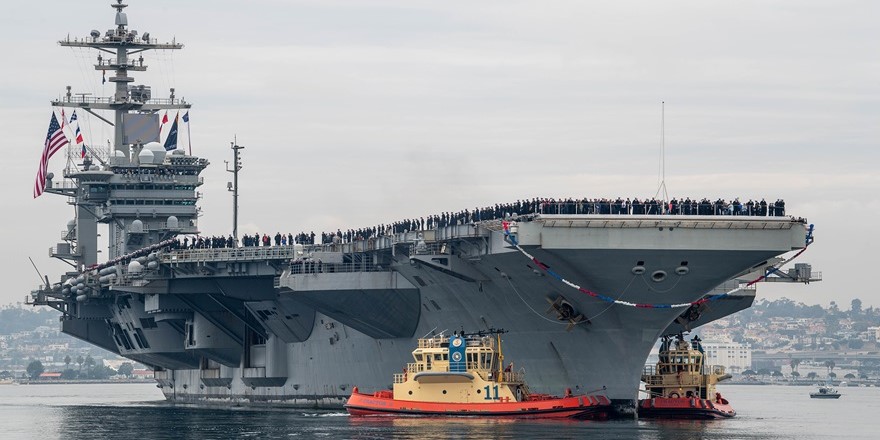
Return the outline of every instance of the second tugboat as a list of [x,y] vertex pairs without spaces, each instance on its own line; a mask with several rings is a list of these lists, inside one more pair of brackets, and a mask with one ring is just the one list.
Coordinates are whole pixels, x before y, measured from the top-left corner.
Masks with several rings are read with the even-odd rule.
[[656,366],[647,366],[641,380],[645,382],[649,398],[640,400],[638,407],[638,416],[645,418],[710,419],[734,417],[736,412],[715,388],[715,384],[730,377],[724,370],[723,366],[704,366],[704,354],[700,339],[696,335],[689,344],[680,333],[674,340],[668,336],[663,337],[659,354],[659,360]]
[[415,362],[407,364],[402,373],[394,374],[393,390],[384,390],[369,394],[361,393],[356,386],[345,406],[351,415],[402,415],[455,416],[493,416],[523,418],[606,418],[611,402],[605,395],[573,395],[568,388],[564,397],[532,393],[524,381],[524,371],[513,371],[513,362],[503,369],[504,358],[501,347],[501,335],[505,330],[491,330],[487,332],[453,334],[451,338],[441,335],[418,339],[418,347],[412,352]]

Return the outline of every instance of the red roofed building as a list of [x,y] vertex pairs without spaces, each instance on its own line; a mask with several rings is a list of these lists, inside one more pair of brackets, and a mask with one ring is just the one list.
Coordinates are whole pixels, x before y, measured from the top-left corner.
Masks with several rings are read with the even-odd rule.
[[44,380],[56,380],[61,379],[62,373],[58,372],[45,372],[41,374],[40,373],[39,379]]

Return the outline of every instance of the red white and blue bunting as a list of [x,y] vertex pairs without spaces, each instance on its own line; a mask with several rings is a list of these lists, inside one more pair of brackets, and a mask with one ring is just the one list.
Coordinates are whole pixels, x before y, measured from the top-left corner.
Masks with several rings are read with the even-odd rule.
[[519,245],[515,235],[511,234],[509,222],[503,220],[502,224],[505,237],[509,243],[546,273],[557,280],[580,292],[608,303],[637,308],[658,309],[681,308],[695,306],[720,299],[744,289],[764,280],[772,273],[778,272],[780,267],[795,259],[803,253],[813,241],[813,225],[810,225],[807,233],[805,247],[789,258],[767,268],[764,274],[747,283],[728,292],[707,297],[691,302],[674,304],[652,303],[634,303],[613,298],[587,289],[567,280],[525,250]]

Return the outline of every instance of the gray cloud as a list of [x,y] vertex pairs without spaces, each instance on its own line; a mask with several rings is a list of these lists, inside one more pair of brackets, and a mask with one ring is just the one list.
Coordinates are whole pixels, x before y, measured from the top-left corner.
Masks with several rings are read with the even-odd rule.
[[[880,134],[880,65],[877,55],[879,5],[870,1],[602,2],[485,1],[481,2],[335,1],[173,2],[133,2],[127,10],[133,28],[187,44],[183,52],[145,55],[152,70],[142,77],[162,96],[170,86],[195,104],[192,114],[193,151],[214,163],[205,173],[202,228],[207,235],[230,230],[230,202],[223,167],[234,134],[244,146],[242,229],[265,232],[349,228],[535,196],[653,196],[657,190],[660,100],[666,100],[667,182],[671,196],[785,198],[793,214],[808,217],[818,225],[816,246],[803,257],[825,273],[826,281],[807,287],[761,287],[759,295],[825,303],[858,297],[873,306],[870,252],[880,244],[871,222],[880,212],[876,167]],[[20,300],[38,281],[25,255],[53,276],[66,267],[46,256],[72,212],[59,198],[47,196],[31,201],[31,187],[49,114],[48,102],[68,85],[100,95],[109,91],[90,67],[94,54],[54,47],[56,40],[109,27],[113,14],[106,1],[75,5],[52,0],[48,3],[15,2],[0,19],[0,33],[8,45],[0,73],[0,126],[9,151],[2,179],[8,193],[0,259],[9,276],[0,303]],[[92,143],[101,143],[110,133],[94,120],[85,131]],[[64,162],[55,157],[51,166],[58,175]]]

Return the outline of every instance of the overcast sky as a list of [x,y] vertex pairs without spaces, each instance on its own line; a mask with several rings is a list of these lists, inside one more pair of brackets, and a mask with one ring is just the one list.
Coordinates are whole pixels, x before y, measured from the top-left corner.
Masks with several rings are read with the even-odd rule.
[[[816,224],[816,243],[800,258],[824,274],[825,281],[807,286],[760,285],[759,296],[826,304],[833,300],[848,308],[852,297],[880,307],[876,278],[880,209],[880,151],[880,3],[873,1],[426,1],[404,0],[366,1],[211,1],[129,0],[129,28],[186,44],[183,51],[144,54],[151,71],[135,77],[153,87],[153,97],[167,97],[170,86],[194,105],[191,113],[192,153],[209,159],[200,226],[205,235],[231,232],[231,202],[224,165],[234,135],[245,146],[241,182],[241,231],[271,233],[346,229],[532,197],[651,197],[658,191],[661,100],[666,102],[666,184],[672,197],[786,199],[788,212]],[[110,0],[52,1],[8,3],[0,17],[0,37],[5,44],[0,73],[0,131],[7,154],[2,183],[6,191],[0,252],[4,281],[0,304],[20,301],[40,282],[27,257],[54,281],[65,266],[47,257],[74,211],[56,195],[32,199],[32,187],[50,114],[49,100],[63,94],[65,85],[100,96],[113,91],[91,67],[97,53],[56,46],[58,40],[112,27]],[[88,143],[105,144],[110,132],[94,119],[83,124]],[[49,166],[59,176],[65,162],[59,153]]]

